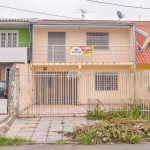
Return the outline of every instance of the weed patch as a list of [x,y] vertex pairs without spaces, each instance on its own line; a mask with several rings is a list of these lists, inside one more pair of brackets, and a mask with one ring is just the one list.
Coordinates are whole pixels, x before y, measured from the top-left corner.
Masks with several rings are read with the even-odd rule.
[[61,145],[63,145],[67,142],[69,142],[69,140],[64,140],[60,139],[62,140],[57,140],[54,145],[56,146]]
[[0,137],[0,146],[9,146],[20,145],[25,142],[29,142],[32,143],[33,141],[21,138],[18,137],[12,138]]
[[96,144],[101,144],[120,143],[128,143],[133,144],[142,143],[146,138],[150,138],[150,124],[148,120],[133,120],[122,118],[116,118],[114,119],[108,120],[101,122],[103,123],[99,123],[92,125],[85,125],[81,127],[76,127],[70,136],[70,138],[74,141],[78,142],[81,144],[87,145]]

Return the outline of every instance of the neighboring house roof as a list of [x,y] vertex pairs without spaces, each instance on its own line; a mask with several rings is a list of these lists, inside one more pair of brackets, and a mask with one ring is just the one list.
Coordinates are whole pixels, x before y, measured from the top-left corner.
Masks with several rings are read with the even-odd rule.
[[[135,22],[135,26],[137,30],[136,31],[136,63],[139,64],[150,64],[150,50],[149,46],[150,38],[149,39],[150,35],[150,21],[135,21],[134,24]],[[140,49],[143,47],[144,47],[144,49]]]
[[36,18],[13,18],[15,19],[9,18],[0,18],[0,22],[27,22],[36,20]]
[[0,22],[28,22],[28,20],[22,19],[0,19]]

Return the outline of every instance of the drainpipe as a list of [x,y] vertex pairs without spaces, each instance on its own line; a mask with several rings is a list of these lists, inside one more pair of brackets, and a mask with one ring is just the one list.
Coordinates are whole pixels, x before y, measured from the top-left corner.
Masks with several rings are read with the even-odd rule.
[[29,55],[30,53],[29,57],[30,63],[32,62],[32,45],[33,31],[33,25],[29,22],[30,25],[29,26],[30,40],[30,52]]

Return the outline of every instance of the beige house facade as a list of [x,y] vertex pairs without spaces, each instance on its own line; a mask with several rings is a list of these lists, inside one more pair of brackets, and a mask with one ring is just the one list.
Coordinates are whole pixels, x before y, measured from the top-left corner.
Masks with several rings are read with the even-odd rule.
[[[133,75],[135,67],[135,32],[134,23],[117,21],[71,20],[35,20],[29,23],[32,25],[32,41],[31,45],[32,55],[32,60],[30,64],[17,64],[13,66],[17,71],[17,75],[14,77],[17,82],[12,87],[14,87],[17,94],[14,98],[16,109],[19,103],[18,115],[22,116],[38,116],[61,115],[86,115],[88,111],[94,110],[99,100],[109,108],[115,108],[126,103],[132,103],[135,96],[134,87],[135,79]],[[83,47],[87,49],[92,46],[92,52],[87,54]],[[72,53],[74,49],[76,53]]]

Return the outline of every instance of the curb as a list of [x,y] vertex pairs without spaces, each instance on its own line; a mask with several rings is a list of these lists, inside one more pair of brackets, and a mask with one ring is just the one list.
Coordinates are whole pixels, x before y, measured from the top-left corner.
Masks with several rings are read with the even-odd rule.
[[11,116],[6,117],[3,121],[3,122],[0,123],[0,136],[3,136],[10,128],[10,127],[15,120],[15,117]]
[[[43,144],[44,145],[45,144],[46,145],[47,144],[47,145],[54,145],[55,144],[55,142],[25,142],[25,143],[22,143],[22,145],[38,145],[38,144]],[[80,144],[76,142],[65,142],[62,145],[71,145],[71,144],[75,144],[75,145]],[[60,144],[61,145],[61,144]]]

